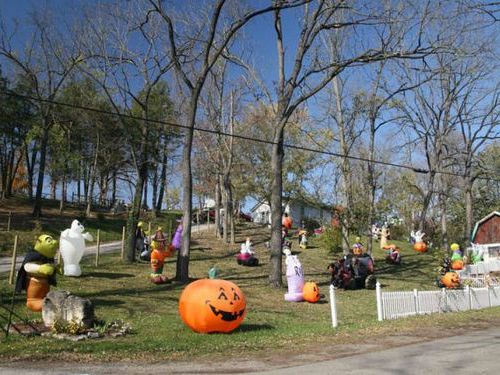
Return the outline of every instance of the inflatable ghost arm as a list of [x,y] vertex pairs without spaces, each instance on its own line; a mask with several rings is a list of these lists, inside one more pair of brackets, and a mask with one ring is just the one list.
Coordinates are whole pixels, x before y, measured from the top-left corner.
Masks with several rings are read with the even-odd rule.
[[64,238],[65,239],[69,238],[70,229],[65,229],[65,230],[61,232],[60,238]]
[[425,236],[425,233],[424,233],[419,230],[415,234],[414,232],[414,237],[416,242],[423,242],[423,236]]
[[91,242],[93,241],[93,237],[90,233],[86,232],[87,233],[82,233],[83,238],[88,241],[92,241]]

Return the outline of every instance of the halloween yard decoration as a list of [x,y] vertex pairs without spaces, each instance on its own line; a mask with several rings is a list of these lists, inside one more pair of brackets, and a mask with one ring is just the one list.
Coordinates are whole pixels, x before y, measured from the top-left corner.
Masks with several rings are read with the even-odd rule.
[[415,232],[413,231],[411,232],[411,236],[415,241],[414,246],[413,246],[415,251],[420,252],[426,252],[427,250],[427,246],[425,242],[423,240],[423,236],[426,234],[420,231]]
[[60,252],[62,256],[64,264],[64,276],[70,276],[77,277],[81,275],[81,269],[79,264],[84,253],[85,249],[85,241],[93,241],[93,238],[91,234],[87,232],[84,233],[85,227],[77,220],[73,220],[70,228],[63,231],[60,236]]
[[37,312],[42,311],[43,300],[49,291],[51,285],[56,285],[56,268],[54,264],[54,257],[57,250],[58,242],[48,235],[39,236],[33,249],[27,252],[17,276],[15,292],[18,293],[26,289],[27,299],[26,306],[31,310]]
[[380,235],[380,248],[383,249],[385,245],[386,247],[388,244],[388,240],[390,236],[390,232],[388,226],[386,225],[384,225],[381,230]]
[[291,255],[291,251],[287,249],[283,252],[285,252],[286,257],[285,261],[287,269],[286,273],[288,285],[288,293],[285,294],[284,297],[286,301],[295,302],[299,302],[304,300],[303,290],[304,286],[304,275],[301,263],[296,255]]
[[250,266],[257,266],[259,262],[259,260],[253,255],[255,254],[253,250],[252,245],[250,238],[247,238],[245,243],[241,244],[241,248],[240,252],[237,256],[236,258],[237,262],[239,265]]
[[376,279],[374,275],[374,268],[373,259],[366,253],[359,256],[354,256],[353,254],[349,254],[338,260],[329,264],[328,269],[331,275],[331,284],[338,288],[349,289],[358,289],[362,288],[375,289]]
[[391,244],[383,248],[386,250],[387,257],[386,255],[386,262],[390,264],[400,265],[401,263],[401,257],[400,250],[395,244]]
[[460,279],[459,275],[455,272],[447,272],[441,277],[440,281],[443,286],[447,288],[456,288],[460,287]]
[[303,229],[301,229],[298,233],[299,248],[306,249],[307,247],[308,242],[307,235],[307,230]]
[[171,245],[166,246],[166,238],[163,233],[161,227],[158,228],[152,240],[152,244],[151,245],[152,249],[151,254],[151,272],[150,279],[152,283],[157,284],[161,284],[167,282],[168,278],[163,274],[163,270],[165,261],[165,258],[169,257],[175,252],[175,248]]
[[293,222],[291,217],[287,214],[289,213],[284,213],[284,216],[282,220],[282,225],[285,229],[290,230],[292,227]]
[[172,246],[177,250],[179,250],[181,248],[182,238],[183,227],[182,226],[182,221],[178,219],[179,223],[176,229],[176,231],[172,239]]
[[246,314],[246,300],[244,294],[237,285],[229,281],[218,279],[202,279],[189,284],[183,291],[179,300],[179,312],[182,320],[189,328],[198,333],[212,333],[219,332],[228,333],[240,326]]
[[320,297],[320,293],[319,288],[315,282],[313,282],[309,281],[304,284],[303,290],[303,294],[304,300],[311,303],[315,303],[319,301]]

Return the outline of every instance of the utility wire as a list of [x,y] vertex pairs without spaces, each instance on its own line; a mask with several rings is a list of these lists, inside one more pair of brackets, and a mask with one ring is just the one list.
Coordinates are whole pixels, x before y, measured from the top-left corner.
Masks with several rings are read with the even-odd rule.
[[[163,120],[148,119],[143,117],[128,114],[113,112],[101,109],[76,104],[66,103],[55,100],[45,99],[17,93],[11,90],[4,90],[4,95],[56,105],[102,114],[120,117],[133,120],[144,121],[184,129],[191,130],[189,126]],[[371,160],[367,158],[317,149],[285,143],[284,142],[283,147],[293,149],[331,156],[387,166],[411,170],[416,173],[426,174],[431,173],[448,175],[458,177],[463,177],[462,174],[447,171],[431,170],[420,168],[409,165],[395,163],[378,160]],[[232,133],[233,134],[217,130],[207,129],[194,126],[192,129],[198,131],[227,137],[231,137],[264,144],[275,145],[278,143],[268,140]],[[477,179],[500,182],[500,179],[488,177],[478,177]]]

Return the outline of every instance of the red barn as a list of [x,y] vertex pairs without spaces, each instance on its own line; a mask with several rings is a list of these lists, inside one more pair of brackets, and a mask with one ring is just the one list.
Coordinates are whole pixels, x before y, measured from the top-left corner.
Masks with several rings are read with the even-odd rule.
[[478,221],[475,225],[472,235],[472,242],[479,244],[489,244],[500,243],[500,212],[495,211]]
[[485,251],[484,256],[484,260],[487,261],[495,259],[500,259],[500,212],[494,211],[476,223],[471,238],[472,243],[476,244],[483,245]]

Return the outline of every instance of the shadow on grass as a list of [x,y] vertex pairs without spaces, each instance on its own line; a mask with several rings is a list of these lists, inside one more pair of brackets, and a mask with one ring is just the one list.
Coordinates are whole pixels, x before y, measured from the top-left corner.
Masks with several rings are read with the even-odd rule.
[[87,272],[89,273],[82,274],[81,278],[86,278],[93,277],[100,278],[113,279],[117,279],[134,277],[137,275],[125,273],[102,272]]
[[98,298],[94,298],[93,297],[92,302],[95,306],[118,306],[124,304],[128,302],[122,300],[116,299],[106,299]]
[[275,327],[269,324],[265,323],[263,324],[244,324],[239,327],[236,331],[237,332],[247,332],[258,331],[269,330],[273,330],[276,328]]

